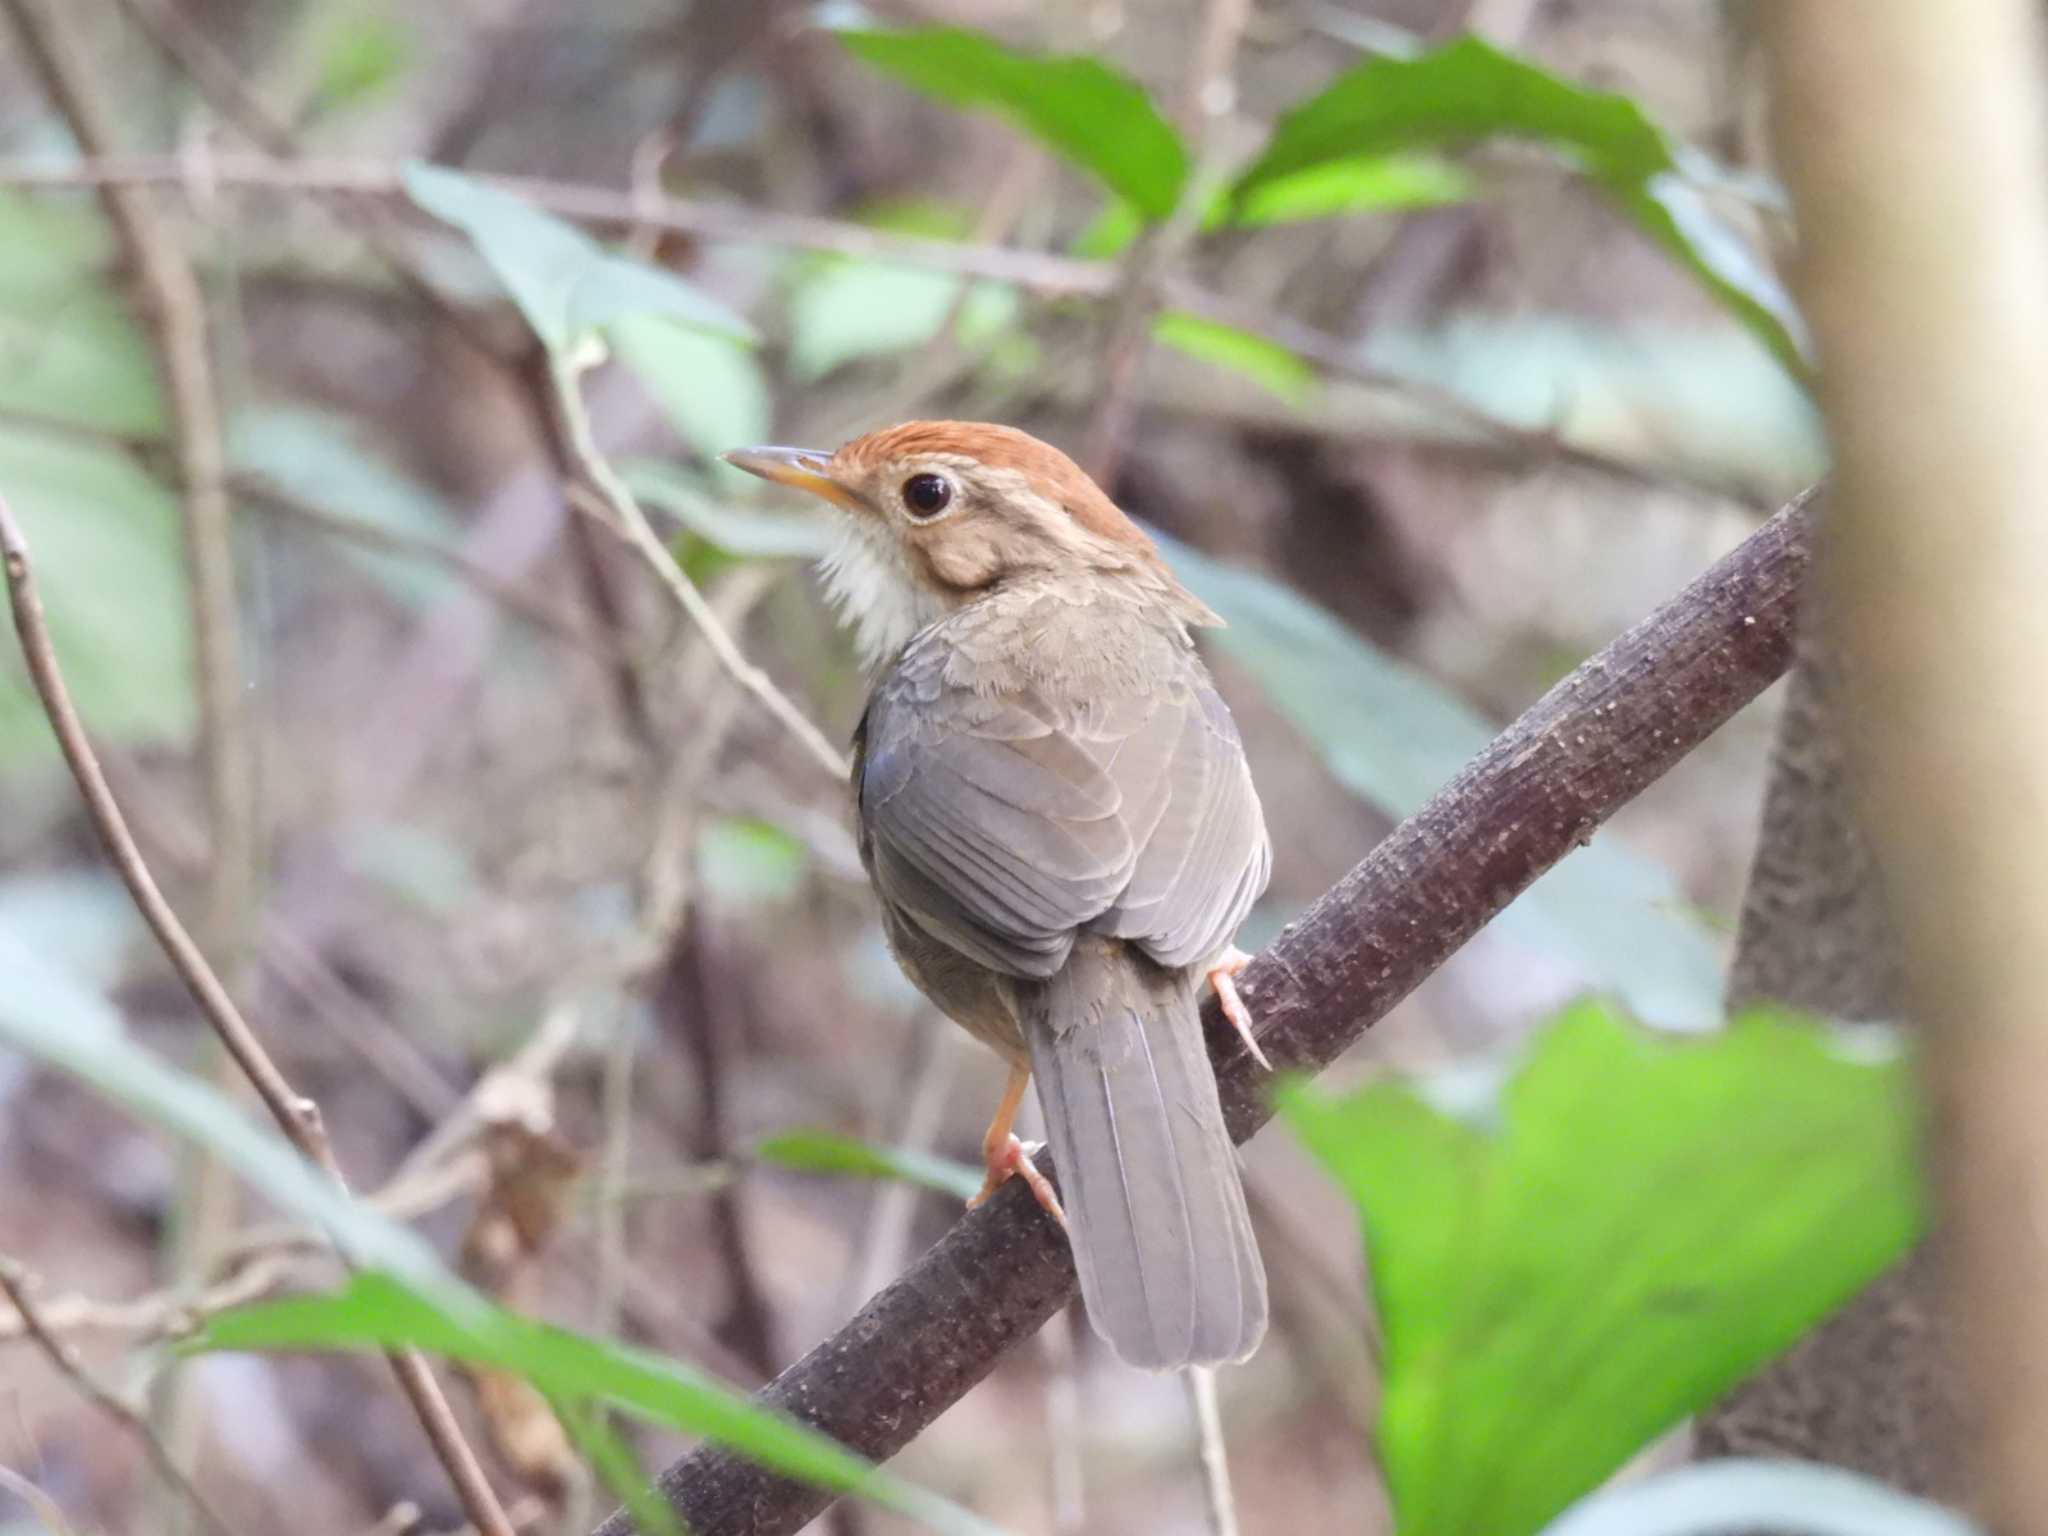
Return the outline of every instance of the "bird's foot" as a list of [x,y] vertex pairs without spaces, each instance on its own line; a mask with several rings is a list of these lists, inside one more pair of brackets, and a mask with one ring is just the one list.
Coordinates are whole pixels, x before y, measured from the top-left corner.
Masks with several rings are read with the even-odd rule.
[[1014,1135],[1008,1135],[1001,1146],[988,1148],[985,1181],[980,1192],[968,1202],[968,1209],[978,1207],[988,1199],[1013,1175],[1022,1177],[1042,1207],[1066,1230],[1067,1220],[1057,1194],[1049,1180],[1035,1166],[1032,1156],[1040,1144],[1026,1144]]
[[1249,964],[1251,956],[1233,946],[1225,952],[1207,972],[1207,981],[1216,993],[1221,1011],[1243,1041],[1246,1048],[1261,1067],[1270,1072],[1273,1068],[1254,1036],[1251,1015],[1236,987],[1234,978]]

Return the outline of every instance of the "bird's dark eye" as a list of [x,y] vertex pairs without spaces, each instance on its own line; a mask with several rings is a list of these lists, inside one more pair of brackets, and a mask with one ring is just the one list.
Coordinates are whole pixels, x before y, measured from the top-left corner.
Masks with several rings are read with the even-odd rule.
[[923,473],[912,476],[904,482],[900,492],[905,506],[915,518],[928,519],[935,517],[946,509],[953,497],[953,484],[944,476],[934,473]]

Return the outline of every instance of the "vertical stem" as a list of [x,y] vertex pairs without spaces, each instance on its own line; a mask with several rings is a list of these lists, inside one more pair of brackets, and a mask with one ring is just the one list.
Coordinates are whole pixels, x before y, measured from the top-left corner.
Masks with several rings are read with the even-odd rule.
[[2041,16],[2032,0],[1937,6],[1892,0],[1845,9],[1822,0],[1784,0],[1759,9],[1774,75],[1774,130],[1800,220],[1802,286],[1823,359],[1823,397],[1839,465],[1829,536],[1829,610],[1843,663],[1851,764],[1886,893],[1902,928],[1909,998],[1923,1029],[1950,1292],[1972,1425],[1976,1507],[2000,1536],[2048,1532],[2048,1460],[2039,1451],[2048,1412],[2048,989],[2048,703],[2041,678],[2048,639],[2048,442],[2038,418],[2048,394],[2048,136],[2043,127]]

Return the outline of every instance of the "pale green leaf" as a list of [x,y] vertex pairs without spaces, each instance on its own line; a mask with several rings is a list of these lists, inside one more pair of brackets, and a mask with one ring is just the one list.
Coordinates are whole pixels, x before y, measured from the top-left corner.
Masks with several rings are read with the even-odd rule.
[[647,387],[677,435],[697,454],[710,461],[713,481],[736,488],[751,477],[718,461],[718,455],[732,448],[760,445],[770,440],[774,409],[767,379],[753,351],[728,338],[690,330],[659,317],[631,316],[616,323],[611,335],[619,360]]
[[752,1152],[755,1160],[803,1172],[904,1181],[967,1201],[979,1193],[984,1178],[981,1171],[964,1164],[910,1148],[883,1146],[818,1130],[800,1130],[770,1137],[756,1144]]
[[785,830],[766,821],[740,817],[717,817],[703,823],[696,840],[696,870],[707,895],[714,900],[736,906],[772,905],[788,901],[802,890],[810,859],[805,845]]
[[1283,1113],[1358,1205],[1384,1340],[1385,1388],[1377,1442],[1403,1532],[1418,1536],[1528,1536],[1671,1425],[1716,1398],[1872,1280],[1913,1242],[1922,1219],[1910,1074],[1898,1055],[1848,1051],[1821,1029],[1759,1014],[1701,1041],[1655,1036],[1594,1005],[1580,1005],[1543,1030],[1485,1127],[1456,1121],[1391,1081],[1336,1099],[1303,1085],[1283,1093]]
[[403,169],[407,193],[423,210],[464,231],[514,299],[537,336],[552,352],[565,353],[582,337],[632,315],[660,315],[702,330],[745,340],[752,339],[753,329],[741,318],[670,272],[609,253],[582,231],[508,193],[464,174],[412,161]]
[[1167,310],[1154,321],[1153,334],[1157,341],[1182,353],[1242,375],[1293,404],[1303,404],[1314,394],[1319,379],[1311,365],[1285,346],[1253,333],[1183,312]]

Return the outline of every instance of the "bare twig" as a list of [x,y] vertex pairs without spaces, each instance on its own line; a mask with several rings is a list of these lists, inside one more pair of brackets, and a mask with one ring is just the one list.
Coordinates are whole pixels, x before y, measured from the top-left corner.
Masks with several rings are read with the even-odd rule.
[[[824,218],[672,198],[654,206],[630,192],[527,178],[486,176],[477,178],[565,218],[605,228],[647,228],[702,238],[815,250],[1005,282],[1046,297],[1104,298],[1118,290],[1120,266],[1025,249],[917,237]],[[1645,466],[1574,444],[1556,433],[1500,419],[1452,389],[1375,366],[1358,345],[1167,273],[1160,278],[1161,300],[1172,308],[1266,337],[1335,374],[1387,392],[1417,408],[1399,423],[1400,431],[1433,434],[1454,443],[1578,467],[1637,483],[1656,478]],[[376,163],[219,156],[207,165],[214,184],[303,196],[405,196],[398,168]],[[59,188],[110,185],[183,185],[190,169],[174,158],[138,156],[91,160],[81,165],[0,164],[0,186]]]
[[[59,669],[34,581],[27,544],[4,501],[0,501],[0,542],[14,622],[31,678],[94,824],[136,906],[208,1022],[288,1140],[345,1190],[346,1186],[315,1102],[297,1093],[273,1061],[162,894],[135,843],[84,732]],[[493,1536],[508,1536],[509,1526],[429,1367],[417,1352],[401,1350],[388,1358],[472,1519]]]
[[[245,939],[254,861],[253,777],[246,730],[237,626],[236,580],[220,405],[211,364],[203,295],[190,261],[163,225],[146,188],[109,184],[100,189],[101,199],[137,284],[138,308],[152,335],[171,417],[183,515],[184,549],[190,590],[212,849],[208,929],[214,941],[237,953]],[[34,68],[84,153],[97,159],[115,153],[112,114],[61,9],[42,0],[6,0]]]
[[2048,1062],[2048,873],[2048,714],[2040,668],[2048,649],[2047,449],[2036,406],[2048,389],[2048,104],[2036,66],[2048,37],[2030,0],[1930,10],[1900,2],[1859,8],[1854,27],[1817,0],[1793,0],[1758,12],[1773,74],[1773,127],[1799,220],[1802,292],[1820,344],[1824,406],[1840,472],[1829,518],[1825,620],[1840,649],[1849,765],[1885,894],[1900,931],[1908,1003],[1921,1030],[1943,1259],[1965,1403],[1968,1505],[2001,1536],[2048,1533],[2048,1467],[2038,1438],[2048,1410],[2048,1134],[2040,1096]]
[[1208,0],[1189,64],[1178,115],[1191,152],[1190,172],[1177,209],[1164,224],[1143,233],[1128,252],[1104,331],[1096,406],[1083,462],[1100,485],[1111,486],[1130,435],[1138,403],[1138,382],[1165,279],[1197,233],[1213,181],[1215,161],[1210,124],[1229,111],[1234,102],[1233,65],[1251,9],[1250,0]]
[[32,1292],[32,1284],[21,1265],[10,1258],[0,1258],[0,1292],[4,1292],[26,1332],[58,1371],[101,1412],[140,1442],[158,1475],[187,1502],[216,1536],[232,1536],[232,1528],[226,1524],[185,1474],[141,1414],[116,1393],[102,1384],[87,1370],[73,1347],[44,1325]]
[[835,777],[845,778],[849,769],[843,756],[774,682],[742,653],[714,609],[665,548],[630,489],[598,449],[581,396],[577,367],[559,358],[551,364],[552,397],[560,414],[563,433],[575,469],[599,496],[616,523],[617,532],[670,592],[729,675],[795,737],[811,757]]
[[1210,1527],[1214,1536],[1238,1536],[1238,1525],[1216,1388],[1216,1376],[1214,1368],[1194,1366],[1184,1372],[1197,1431],[1200,1463],[1202,1468]]
[[[1783,511],[1697,581],[1550,691],[1251,963],[1241,982],[1267,1054],[1281,1070],[1313,1071],[1335,1059],[1534,880],[1770,684],[1788,663],[1798,594],[1809,566],[1809,522],[1803,502]],[[1024,1189],[1007,1189],[970,1213],[846,1326],[776,1378],[760,1398],[876,1460],[894,1455],[1075,1294],[1076,1279],[1066,1238]],[[708,1447],[683,1458],[660,1475],[656,1486],[695,1536],[788,1536],[815,1515],[830,1496],[762,1470],[738,1456]],[[1221,1048],[1218,1081],[1227,1122],[1240,1141],[1271,1117],[1270,1080],[1236,1046],[1211,1005],[1206,1020]],[[622,1512],[601,1528],[602,1536],[622,1536],[631,1523]]]

